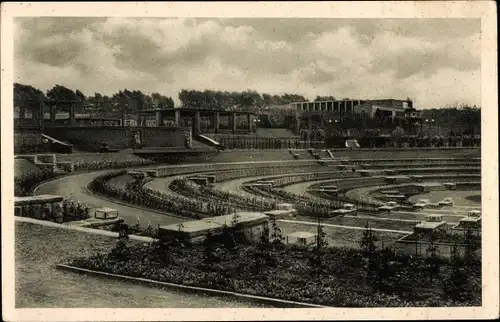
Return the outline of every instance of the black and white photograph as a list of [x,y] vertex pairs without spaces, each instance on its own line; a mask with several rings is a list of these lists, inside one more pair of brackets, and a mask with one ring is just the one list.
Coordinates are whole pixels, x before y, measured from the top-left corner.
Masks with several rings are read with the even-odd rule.
[[[8,259],[2,255],[3,288],[10,314],[6,320],[66,320],[64,313],[42,313],[69,310],[68,321],[147,319],[170,320],[280,319],[279,311],[285,319],[345,319],[382,317],[376,308],[408,318],[448,317],[498,317],[498,186],[496,25],[494,4],[481,1],[465,3],[434,2],[310,3],[318,15],[309,14],[306,3],[212,3],[207,5],[192,3],[161,3],[95,4],[11,4],[2,8],[2,253],[13,255]],[[221,311],[210,317],[211,309],[232,309],[230,317]],[[119,316],[93,309],[130,312]],[[189,318],[174,309],[190,309]],[[77,314],[70,309],[88,309]]]

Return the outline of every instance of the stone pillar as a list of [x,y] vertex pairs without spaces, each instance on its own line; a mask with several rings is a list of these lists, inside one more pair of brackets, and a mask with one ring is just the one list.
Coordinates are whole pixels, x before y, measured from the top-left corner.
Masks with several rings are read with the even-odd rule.
[[196,111],[195,113],[194,120],[194,134],[196,135],[200,133],[201,131],[200,125],[201,121],[200,111]]
[[38,111],[37,110],[38,118],[38,125],[43,128],[44,124],[44,104],[43,102],[39,104]]
[[75,105],[73,104],[71,104],[69,108],[69,122],[71,126],[74,126],[75,124]]
[[26,105],[25,107],[24,103],[23,101],[19,107],[19,119],[25,119],[26,115]]
[[50,108],[50,120],[52,124],[55,124],[56,120],[56,112],[57,112],[56,110],[57,106],[55,105],[51,105]]
[[33,218],[37,219],[41,219],[42,217],[42,206],[39,204],[32,204],[31,207],[33,215]]
[[236,114],[237,113],[232,113],[231,115],[231,119],[232,133],[235,134],[237,129]]
[[252,118],[250,114],[247,114],[247,115],[248,131],[251,132],[252,132]]
[[310,115],[308,115],[308,121],[307,119],[308,123],[308,130],[311,131],[312,129],[312,116]]
[[155,117],[156,123],[156,127],[162,126],[162,118],[161,111],[156,111]]
[[175,110],[174,113],[174,121],[177,127],[180,127],[181,126],[180,121],[180,110]]
[[52,217],[54,218],[55,222],[62,223],[63,221],[63,206],[62,202],[56,202],[52,204]]
[[32,213],[32,209],[31,209],[30,205],[25,205],[23,206],[22,207],[22,216],[27,217],[31,217],[31,218],[33,217]]
[[215,118],[214,123],[214,132],[217,133],[219,132],[219,120],[220,116],[219,112],[215,112],[214,117]]

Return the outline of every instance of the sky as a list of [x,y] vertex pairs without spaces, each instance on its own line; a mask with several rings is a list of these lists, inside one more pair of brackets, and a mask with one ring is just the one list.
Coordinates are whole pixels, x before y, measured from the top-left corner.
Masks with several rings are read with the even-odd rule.
[[109,95],[121,89],[140,90],[146,93],[158,92],[171,97],[178,103],[178,92],[183,89],[237,91],[251,90],[272,94],[295,93],[314,100],[316,95],[360,99],[394,98],[398,99],[413,98],[416,108],[435,108],[457,104],[480,105],[480,19],[355,19],[235,18],[231,19],[207,18],[108,18],[27,17],[15,19],[14,50],[14,81],[33,86],[45,91],[57,84],[82,91],[86,95],[92,95],[96,92]]

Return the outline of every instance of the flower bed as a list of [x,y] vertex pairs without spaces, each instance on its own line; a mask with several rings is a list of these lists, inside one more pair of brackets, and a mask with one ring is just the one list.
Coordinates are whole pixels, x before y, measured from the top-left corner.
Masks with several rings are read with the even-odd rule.
[[31,194],[35,186],[44,181],[55,177],[52,171],[44,170],[35,171],[29,170],[30,171],[23,172],[15,175],[14,180],[14,196],[27,196]]
[[180,180],[175,180],[170,184],[169,188],[178,193],[188,197],[189,199],[196,200],[202,200],[208,203],[207,206],[208,210],[214,208],[213,203],[218,201],[230,208],[234,207],[245,210],[258,211],[265,211],[275,209],[276,203],[265,201],[258,198],[247,198],[247,197],[218,190],[211,187],[197,185],[185,179],[178,179]]
[[286,246],[276,241],[262,241],[257,244],[227,244],[225,240],[210,239],[202,245],[187,245],[177,242],[168,243],[158,241],[150,244],[131,244],[123,236],[109,254],[98,254],[85,258],[75,258],[70,265],[93,270],[172,283],[222,290],[316,304],[341,307],[474,306],[481,305],[481,276],[480,263],[476,261],[466,262],[462,258],[447,259],[439,257],[425,258],[395,253],[386,249],[381,250],[368,248],[359,249],[341,248],[303,248],[295,246]]
[[127,174],[126,171],[117,171],[104,174],[96,178],[89,184],[88,188],[95,193],[101,194],[103,195],[147,208],[162,211],[171,212],[187,218],[199,219],[206,215],[201,211],[203,208],[203,203],[201,202],[190,201],[182,198],[174,197],[141,186],[136,189],[125,189],[112,186],[108,182],[111,178]]

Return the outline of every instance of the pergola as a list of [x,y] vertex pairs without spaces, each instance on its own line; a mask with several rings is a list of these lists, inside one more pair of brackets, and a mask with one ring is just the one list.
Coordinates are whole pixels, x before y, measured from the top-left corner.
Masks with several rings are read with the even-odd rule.
[[[204,109],[184,108],[169,108],[165,109],[151,109],[143,110],[138,112],[138,126],[144,126],[148,125],[147,120],[154,117],[154,122],[151,122],[149,126],[153,126],[160,127],[169,125],[164,121],[170,119],[173,126],[185,126],[182,119],[187,118],[191,120],[190,124],[193,129],[193,133],[201,133],[201,121],[202,117],[208,117],[210,121],[209,128],[205,129],[209,132],[219,133],[221,130],[221,122],[220,120],[222,116],[229,117],[229,129],[231,133],[244,132],[252,132],[254,128],[253,123],[254,113],[246,111],[237,111],[215,110]],[[243,128],[239,128],[237,122],[237,116],[245,116],[247,126]]]
[[[62,106],[67,106],[69,113],[69,125],[75,125],[75,111],[76,107],[80,102],[76,100],[47,100],[39,101],[41,100],[18,99],[14,99],[14,104],[19,107],[19,115],[17,119],[20,126],[21,125],[27,125],[25,120],[31,120],[29,125],[44,126],[44,114],[46,106],[48,106],[50,110],[50,123],[55,125],[57,109]],[[26,115],[27,110],[30,110],[31,114],[31,118],[27,118]]]

